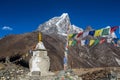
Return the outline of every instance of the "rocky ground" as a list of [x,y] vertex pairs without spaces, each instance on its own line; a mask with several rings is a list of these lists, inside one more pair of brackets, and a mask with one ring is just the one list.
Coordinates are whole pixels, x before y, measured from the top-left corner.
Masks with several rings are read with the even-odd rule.
[[59,72],[54,72],[57,74],[53,76],[42,76],[42,77],[38,75],[31,75],[28,68],[25,68],[19,65],[14,64],[10,62],[8,63],[0,63],[0,80],[59,80],[63,79],[68,80],[72,79],[73,80],[77,80],[78,78],[78,76],[73,73],[72,70],[63,71],[65,70],[63,70]]
[[19,65],[14,64],[10,62],[11,63],[0,63],[0,80],[109,80],[111,78],[115,79],[116,78],[120,77],[120,76],[118,76],[120,73],[120,67],[115,68],[117,67],[97,68],[89,68],[73,69],[69,69],[65,71],[64,70],[53,72],[57,75],[51,76],[45,76],[41,77],[37,75],[30,76],[29,69],[21,66]]
[[24,75],[28,73],[29,72],[28,68],[25,68],[21,66],[10,63],[9,64],[7,63],[0,63],[0,67],[1,65],[0,70],[0,80],[19,80],[17,79],[18,77],[19,76]]

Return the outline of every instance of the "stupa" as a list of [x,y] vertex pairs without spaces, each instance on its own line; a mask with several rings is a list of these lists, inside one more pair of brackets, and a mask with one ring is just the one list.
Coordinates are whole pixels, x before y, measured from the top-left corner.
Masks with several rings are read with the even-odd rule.
[[32,54],[33,54],[29,62],[30,72],[31,75],[36,75],[45,76],[54,75],[54,73],[49,71],[50,65],[50,59],[48,55],[47,57],[47,51],[42,41],[42,35],[39,33],[38,39],[39,41],[36,46],[34,50],[32,50]]

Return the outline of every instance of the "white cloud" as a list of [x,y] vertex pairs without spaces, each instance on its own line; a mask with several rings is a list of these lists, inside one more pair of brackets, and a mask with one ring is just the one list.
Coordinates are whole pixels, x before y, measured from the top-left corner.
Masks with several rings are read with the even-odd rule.
[[10,30],[10,31],[14,29],[8,26],[4,26],[3,28],[2,26],[2,30]]

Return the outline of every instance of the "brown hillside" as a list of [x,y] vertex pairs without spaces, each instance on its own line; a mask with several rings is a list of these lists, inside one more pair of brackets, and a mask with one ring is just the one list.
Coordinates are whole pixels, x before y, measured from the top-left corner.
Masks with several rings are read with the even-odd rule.
[[[88,68],[97,67],[119,67],[119,63],[115,60],[117,59],[115,58],[120,59],[120,48],[115,47],[111,44],[105,43],[101,44],[99,44],[95,46],[90,47],[86,46],[80,46],[80,44],[75,45],[77,46],[69,47],[69,66],[72,68],[79,68],[84,67]],[[18,35],[11,35],[7,36],[0,40],[0,59],[5,58],[8,56],[11,57],[15,57],[16,55],[21,56],[19,57],[16,58],[20,59],[20,57],[23,57],[22,58],[21,62],[26,61],[28,65],[28,61],[31,55],[30,53],[29,56],[23,56],[28,53],[30,49],[34,49],[34,48],[38,41],[37,39],[38,35],[38,32],[31,32],[33,33],[29,33]],[[48,50],[48,55],[50,58],[50,62],[51,62],[50,66],[50,70],[54,71],[55,70],[59,70],[63,69],[63,58],[64,54],[65,38],[62,36],[55,34],[48,35],[42,34],[43,36],[43,40],[42,40],[45,46],[49,51]],[[18,59],[13,59],[10,61],[14,61]],[[20,61],[16,61],[17,63],[20,62]]]

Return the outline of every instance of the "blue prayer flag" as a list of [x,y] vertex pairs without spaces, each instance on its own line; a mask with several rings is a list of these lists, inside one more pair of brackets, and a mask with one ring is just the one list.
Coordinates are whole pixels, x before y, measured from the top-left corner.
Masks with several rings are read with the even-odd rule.
[[89,44],[89,40],[85,40],[85,43],[86,45]]
[[117,43],[119,39],[120,38],[114,38],[113,40],[116,45]]
[[89,35],[94,36],[95,30],[94,31],[90,31],[89,34]]
[[67,64],[67,59],[68,58],[64,57],[64,64]]

